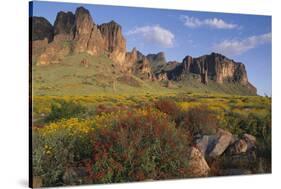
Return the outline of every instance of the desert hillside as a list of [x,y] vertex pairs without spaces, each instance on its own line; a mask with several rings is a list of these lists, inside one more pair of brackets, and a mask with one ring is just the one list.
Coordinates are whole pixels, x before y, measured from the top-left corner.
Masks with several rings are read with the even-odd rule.
[[38,95],[42,94],[55,95],[88,95],[100,93],[115,92],[120,93],[141,92],[185,92],[216,93],[247,95],[256,95],[256,89],[248,80],[246,69],[244,64],[237,62],[217,53],[213,53],[195,58],[190,56],[183,57],[182,62],[172,61],[167,61],[164,52],[153,54],[144,55],[135,48],[128,52],[126,48],[126,40],[122,33],[122,27],[114,21],[98,25],[93,20],[88,10],[82,7],[78,7],[74,15],[72,12],[58,12],[54,25],[51,25],[45,18],[39,17],[31,17],[32,26],[31,39],[32,51],[33,77],[34,94]]

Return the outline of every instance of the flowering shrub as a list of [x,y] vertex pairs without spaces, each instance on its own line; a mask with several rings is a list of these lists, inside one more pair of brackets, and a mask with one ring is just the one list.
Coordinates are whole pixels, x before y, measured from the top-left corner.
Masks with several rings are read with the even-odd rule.
[[187,171],[188,165],[187,158],[189,142],[188,137],[174,127],[174,123],[169,120],[167,115],[161,112],[149,109],[142,109],[140,110],[122,111],[109,114],[104,114],[96,118],[94,122],[96,129],[92,136],[93,144],[93,151],[91,177],[95,183],[103,183],[137,181],[149,179],[166,179],[187,177],[188,173]]
[[155,107],[162,112],[163,112],[169,115],[173,118],[177,117],[178,113],[179,113],[180,109],[175,102],[175,101],[169,98],[164,98],[162,99],[161,99],[155,102]]
[[35,176],[41,176],[43,179],[43,185],[46,186],[63,185],[62,177],[65,170],[67,166],[77,161],[84,159],[90,158],[92,153],[91,143],[90,136],[90,132],[93,130],[91,126],[92,122],[90,120],[86,121],[80,121],[76,118],[72,118],[67,120],[62,120],[58,122],[49,124],[42,128],[33,129],[32,143],[33,151],[33,172]]
[[[33,115],[37,121],[32,130],[33,175],[45,186],[51,186],[77,184],[123,182],[146,180],[168,179],[188,177],[188,151],[194,136],[214,133],[217,127],[225,129],[238,136],[247,133],[253,135],[257,138],[257,157],[263,164],[265,172],[271,172],[271,100],[259,97],[211,96],[195,94],[184,94],[180,96],[171,94],[155,95],[151,94],[133,95],[114,95],[86,96],[64,96],[50,97],[44,96],[34,97]],[[227,168],[229,162],[225,157],[209,163],[212,175],[218,175],[222,168]],[[258,165],[257,161],[250,164]],[[241,168],[248,168],[241,164]]]
[[181,118],[179,118],[179,127],[184,129],[192,136],[194,136],[198,134],[202,135],[203,134],[211,134],[215,132],[215,130],[218,126],[219,122],[218,118],[216,114],[210,110],[209,110],[207,106],[197,106],[199,107],[190,108],[187,112],[183,113]]

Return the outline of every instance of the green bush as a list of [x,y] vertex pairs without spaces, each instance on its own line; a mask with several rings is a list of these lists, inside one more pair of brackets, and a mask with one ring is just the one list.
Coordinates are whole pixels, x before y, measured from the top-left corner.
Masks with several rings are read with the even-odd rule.
[[71,101],[68,102],[64,100],[58,100],[54,102],[53,102],[51,106],[51,111],[45,119],[45,122],[51,122],[56,121],[62,119],[66,119],[74,117],[80,117],[84,114],[86,113],[86,108],[79,104]]

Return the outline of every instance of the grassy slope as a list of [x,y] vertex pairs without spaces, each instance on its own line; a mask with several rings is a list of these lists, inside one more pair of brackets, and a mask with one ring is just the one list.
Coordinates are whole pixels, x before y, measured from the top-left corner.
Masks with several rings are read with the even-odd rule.
[[[157,94],[161,93],[162,94],[186,92],[199,93],[229,94],[242,95],[250,95],[246,89],[240,85],[230,84],[223,84],[223,85],[210,81],[208,85],[205,85],[199,82],[198,79],[191,78],[187,78],[183,81],[177,82],[172,82],[172,87],[167,89],[165,82],[151,81],[144,81],[134,76],[130,76],[130,78],[124,79],[120,79],[123,75],[118,69],[114,67],[112,61],[105,57],[106,56],[96,57],[83,53],[65,57],[65,59],[59,64],[42,66],[33,66],[33,95],[93,95],[116,94],[144,94],[148,93]],[[89,61],[90,67],[85,67],[79,63],[85,58]]]

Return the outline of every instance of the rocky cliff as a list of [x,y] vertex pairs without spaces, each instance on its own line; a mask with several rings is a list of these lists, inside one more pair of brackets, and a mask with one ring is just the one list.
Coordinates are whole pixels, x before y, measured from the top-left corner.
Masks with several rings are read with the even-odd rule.
[[122,34],[121,26],[113,21],[99,26],[94,22],[88,10],[82,7],[76,8],[75,14],[68,12],[60,12],[57,14],[55,22],[53,27],[46,19],[34,17],[31,19],[34,20],[32,24],[33,28],[32,33],[32,41],[39,40],[43,40],[47,38],[49,43],[44,52],[39,57],[37,61],[37,65],[59,63],[61,58],[66,55],[72,53],[86,53],[97,56],[102,54],[106,54],[115,62],[120,64],[124,63],[126,54],[126,41]]
[[187,56],[183,59],[182,63],[177,65],[174,69],[167,71],[168,79],[175,80],[180,80],[190,73],[199,75],[202,83],[207,84],[209,79],[221,84],[229,82],[236,83],[240,84],[247,87],[256,94],[256,88],[251,85],[248,80],[246,69],[244,64],[237,62],[217,53],[211,53],[210,55],[206,55],[196,58],[190,57],[192,56]]
[[103,52],[105,47],[105,43],[103,38],[95,23],[94,23],[92,18],[88,10],[82,7],[80,7],[76,9],[75,15],[74,32],[75,30],[74,39],[74,52],[78,53],[85,52],[86,52],[92,55],[99,55]]
[[249,83],[246,70],[245,65],[230,59],[220,54],[213,53],[195,58],[187,56],[180,62],[173,61],[167,62],[165,56],[164,52],[153,54],[144,55],[135,48],[131,52],[127,52],[126,47],[126,41],[122,33],[122,28],[117,22],[113,21],[99,25],[95,23],[88,10],[82,7],[78,7],[74,13],[70,12],[58,12],[55,22],[53,27],[45,18],[39,17],[32,17],[32,51],[33,55],[32,60],[37,62],[37,65],[42,65],[59,63],[68,55],[78,53],[87,53],[94,56],[107,55],[114,63],[115,68],[125,74],[133,74],[140,78],[145,80],[162,81],[164,80],[177,82],[178,81],[184,81],[184,78],[195,75],[201,83],[208,85],[208,81],[213,81],[219,84],[230,83],[236,83],[246,87],[252,93],[256,93],[256,88]]
[[51,41],[53,38],[53,27],[49,22],[48,20],[42,17],[33,17],[29,19],[32,25],[31,29],[32,35],[31,41],[32,39],[32,41],[48,39],[46,40]]
[[54,24],[54,34],[55,36],[60,35],[72,35],[73,38],[74,27],[73,29],[75,19],[75,15],[71,12],[62,12],[62,11],[58,13]]
[[122,31],[121,26],[114,21],[112,21],[108,23],[102,24],[99,26],[98,27],[105,41],[105,49],[110,55],[111,59],[112,59],[121,64],[124,63],[126,54],[126,41],[122,34]]

